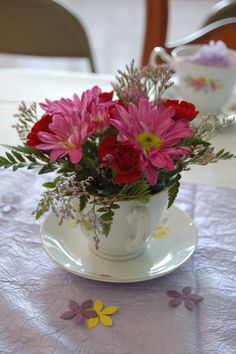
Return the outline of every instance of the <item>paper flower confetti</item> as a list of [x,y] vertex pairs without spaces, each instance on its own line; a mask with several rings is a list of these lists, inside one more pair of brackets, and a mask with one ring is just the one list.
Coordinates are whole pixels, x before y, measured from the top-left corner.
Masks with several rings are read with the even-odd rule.
[[84,318],[89,319],[93,317],[97,317],[97,313],[92,309],[93,305],[93,301],[89,299],[89,300],[84,301],[81,305],[81,306],[75,301],[74,300],[70,300],[68,306],[70,310],[68,311],[67,311],[60,316],[60,318],[66,320],[74,318],[74,320],[77,325],[82,322]]
[[167,295],[172,298],[169,302],[169,305],[173,307],[179,306],[183,301],[186,308],[191,311],[194,309],[194,303],[197,303],[203,300],[203,297],[197,294],[192,293],[192,288],[190,287],[184,287],[181,294],[179,291],[171,290],[167,291]]
[[100,322],[105,326],[112,326],[112,320],[110,316],[108,316],[114,313],[118,310],[118,307],[114,306],[106,307],[108,308],[104,308],[103,309],[104,305],[102,301],[97,299],[94,304],[93,307],[94,311],[96,312],[97,316],[96,318],[92,318],[88,319],[87,326],[89,328],[93,328]]

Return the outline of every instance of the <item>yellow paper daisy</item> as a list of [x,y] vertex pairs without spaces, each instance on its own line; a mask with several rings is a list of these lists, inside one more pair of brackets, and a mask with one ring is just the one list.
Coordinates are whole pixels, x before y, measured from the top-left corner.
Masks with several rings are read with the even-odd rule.
[[111,306],[103,309],[104,305],[102,301],[98,299],[94,302],[93,308],[96,312],[98,315],[98,317],[88,319],[87,323],[87,327],[90,328],[94,328],[99,322],[99,321],[105,326],[112,326],[112,320],[110,316],[108,316],[114,313],[118,310],[118,307],[114,306]]

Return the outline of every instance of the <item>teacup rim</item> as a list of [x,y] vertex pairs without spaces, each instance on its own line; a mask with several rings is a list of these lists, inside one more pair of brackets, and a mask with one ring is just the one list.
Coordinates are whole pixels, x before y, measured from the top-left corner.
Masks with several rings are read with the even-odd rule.
[[[227,71],[232,70],[234,71],[236,68],[236,50],[235,50],[228,48],[228,49],[232,55],[233,56],[235,57],[235,64],[229,67],[224,67],[209,65],[205,65],[197,63],[194,63],[190,61],[187,61],[185,64],[196,66],[203,68],[207,68],[208,70],[215,69],[224,71],[227,70]],[[179,55],[178,57],[177,52],[179,51],[188,48],[193,48],[197,50],[199,47],[199,49],[205,44],[188,44],[180,46],[179,46],[175,48],[171,51],[171,55],[174,60],[177,61],[177,57],[179,59],[184,56]]]

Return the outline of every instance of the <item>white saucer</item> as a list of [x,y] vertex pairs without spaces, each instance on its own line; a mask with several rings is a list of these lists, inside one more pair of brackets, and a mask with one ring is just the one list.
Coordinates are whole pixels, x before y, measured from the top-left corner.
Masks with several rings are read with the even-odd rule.
[[60,227],[58,224],[58,220],[54,214],[50,213],[45,220],[41,228],[41,236],[43,246],[47,253],[55,262],[66,270],[82,277],[100,281],[121,283],[142,281],[160,277],[173,271],[184,263],[193,253],[197,245],[197,231],[191,219],[183,212],[175,207],[171,207],[165,214],[162,220],[165,236],[158,237],[156,232],[156,238],[152,237],[148,248],[139,257],[126,261],[110,261],[102,259],[91,252],[88,246],[88,241],[82,233],[79,226],[72,228],[68,222],[64,222]]

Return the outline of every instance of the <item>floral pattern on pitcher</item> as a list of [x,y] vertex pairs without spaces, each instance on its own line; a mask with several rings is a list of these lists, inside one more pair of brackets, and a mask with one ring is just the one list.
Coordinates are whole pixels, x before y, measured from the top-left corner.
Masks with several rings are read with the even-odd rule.
[[187,86],[192,88],[195,92],[203,91],[205,93],[209,93],[215,91],[219,89],[223,86],[219,79],[215,79],[207,78],[202,76],[195,78],[194,78],[189,75],[184,79],[184,80]]

